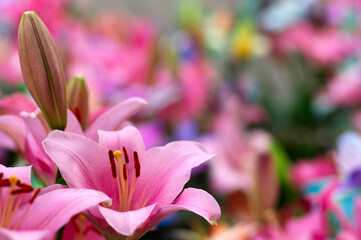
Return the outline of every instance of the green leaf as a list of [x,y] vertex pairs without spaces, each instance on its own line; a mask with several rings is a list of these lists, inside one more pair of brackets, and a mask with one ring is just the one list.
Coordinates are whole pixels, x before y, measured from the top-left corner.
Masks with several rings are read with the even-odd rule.
[[65,185],[63,186],[68,186],[65,180],[61,177],[62,178],[60,178],[55,182],[58,184]]

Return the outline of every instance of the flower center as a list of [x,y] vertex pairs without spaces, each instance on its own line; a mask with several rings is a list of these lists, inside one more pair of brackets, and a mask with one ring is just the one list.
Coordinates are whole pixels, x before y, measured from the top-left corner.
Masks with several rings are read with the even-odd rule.
[[19,220],[15,221],[14,220],[17,212],[21,204],[23,196],[26,194],[34,191],[34,188],[30,185],[23,183],[14,175],[12,175],[8,178],[3,178],[4,174],[0,173],[0,225],[1,227],[16,230],[28,212],[32,204],[40,191],[40,187],[34,192],[32,197],[28,201],[29,204],[24,212],[21,216],[17,218]]
[[132,176],[129,174],[128,167],[130,164],[130,159],[128,155],[127,149],[123,146],[122,151],[117,150],[113,153],[112,149],[108,151],[112,174],[112,177],[116,180],[118,191],[120,204],[119,205],[119,211],[126,211],[130,210],[131,201],[133,196],[137,178],[139,178],[140,174],[141,165],[140,165],[138,153],[135,151],[133,152],[134,170]]

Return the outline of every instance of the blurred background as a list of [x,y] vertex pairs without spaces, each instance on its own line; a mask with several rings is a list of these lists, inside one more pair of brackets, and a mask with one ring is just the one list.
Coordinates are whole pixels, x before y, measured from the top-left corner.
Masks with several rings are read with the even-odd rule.
[[[187,213],[174,214],[159,225],[156,230],[145,235],[146,239],[360,239],[361,235],[354,227],[359,223],[350,212],[358,210],[360,183],[359,179],[361,139],[358,134],[361,128],[361,81],[360,44],[361,2],[357,0],[225,0],[221,1],[199,0],[166,1],[64,0],[55,1],[39,0],[0,0],[0,111],[2,115],[35,110],[19,101],[19,94],[28,95],[22,78],[17,49],[17,28],[22,12],[34,9],[48,27],[59,49],[68,79],[76,75],[84,76],[89,94],[89,111],[95,114],[131,96],[144,97],[150,104],[131,120],[141,131],[148,148],[176,140],[196,140],[217,156],[207,164],[195,169],[188,186],[204,188],[216,197],[222,207],[222,217],[218,227],[210,227],[200,218]],[[9,143],[3,143],[3,162],[11,167],[25,161]],[[344,171],[346,161],[350,161],[351,170]],[[339,138],[351,130],[354,136]]]

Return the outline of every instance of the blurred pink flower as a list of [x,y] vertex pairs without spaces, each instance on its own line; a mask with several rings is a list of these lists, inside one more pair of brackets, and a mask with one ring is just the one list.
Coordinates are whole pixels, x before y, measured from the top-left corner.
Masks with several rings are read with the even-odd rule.
[[[99,131],[99,144],[89,139],[79,135],[54,130],[43,143],[46,151],[59,168],[62,175],[70,187],[77,188],[97,189],[107,194],[113,201],[111,207],[100,206],[91,211],[92,218],[96,218],[101,227],[110,226],[113,230],[112,234],[120,234],[124,236],[132,236],[128,239],[137,239],[169,215],[179,210],[185,210],[192,211],[203,217],[212,224],[216,223],[220,216],[220,209],[215,199],[206,192],[200,189],[189,188],[183,189],[185,183],[190,179],[191,169],[214,157],[204,151],[202,146],[196,143],[184,141],[171,143],[163,147],[158,147],[146,150],[141,136],[136,128],[129,126],[122,130],[114,132]],[[112,231],[107,227],[107,231]],[[73,167],[69,168],[70,163]]]

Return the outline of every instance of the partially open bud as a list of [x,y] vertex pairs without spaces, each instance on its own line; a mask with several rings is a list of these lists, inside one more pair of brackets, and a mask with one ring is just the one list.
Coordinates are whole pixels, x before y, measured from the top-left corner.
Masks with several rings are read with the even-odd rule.
[[88,105],[88,93],[85,81],[83,77],[76,76],[72,78],[68,81],[67,87],[68,107],[74,114],[76,116],[82,127],[83,131],[85,131],[88,125],[89,108]]
[[67,121],[66,92],[66,83],[64,70],[55,44],[50,34],[45,25],[35,12],[25,12],[22,17],[19,27],[18,38],[18,44],[21,68],[25,83],[30,93],[41,110],[51,129],[65,129]]
[[252,174],[253,178],[253,182],[248,195],[249,202],[252,215],[255,220],[259,221],[263,221],[263,216],[266,210],[274,208],[277,201],[279,187],[278,186],[278,178],[274,161],[269,154],[264,153],[260,155],[254,163],[253,168]]

